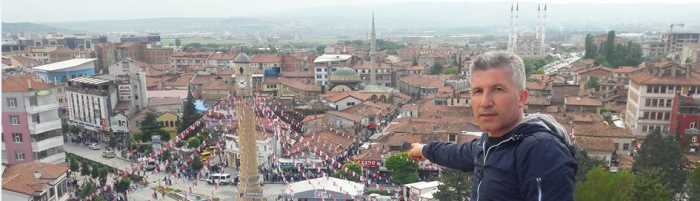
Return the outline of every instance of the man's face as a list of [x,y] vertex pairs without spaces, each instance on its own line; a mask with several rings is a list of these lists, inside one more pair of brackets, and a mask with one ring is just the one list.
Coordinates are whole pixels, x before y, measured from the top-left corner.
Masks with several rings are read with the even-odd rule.
[[512,78],[512,70],[504,68],[493,68],[486,70],[478,70],[472,72],[470,81],[471,89],[471,101],[473,115],[481,129],[487,132],[493,137],[500,137],[512,129],[520,120],[523,114],[523,108],[527,101],[528,94],[526,90],[520,90],[514,82]]

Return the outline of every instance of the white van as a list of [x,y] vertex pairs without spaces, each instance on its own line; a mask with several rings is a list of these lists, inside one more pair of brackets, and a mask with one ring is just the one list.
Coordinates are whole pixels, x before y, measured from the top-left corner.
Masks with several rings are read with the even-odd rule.
[[212,184],[217,184],[215,183],[224,184],[232,184],[233,182],[233,181],[230,174],[225,174],[227,173],[222,174],[218,173],[213,173],[215,174],[210,174],[208,178],[206,178],[207,183]]

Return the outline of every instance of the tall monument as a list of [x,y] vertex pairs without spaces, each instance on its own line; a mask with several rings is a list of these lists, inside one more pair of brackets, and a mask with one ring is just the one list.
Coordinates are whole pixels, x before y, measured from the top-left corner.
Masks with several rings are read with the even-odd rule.
[[264,200],[258,172],[258,167],[256,149],[257,126],[254,108],[255,104],[254,100],[252,83],[249,83],[247,79],[243,78],[238,80],[238,92],[235,105],[235,114],[237,119],[240,150],[239,191],[238,200],[245,201],[260,201]]
[[376,46],[377,40],[376,42],[375,22],[374,17],[374,13],[373,11],[372,16],[370,42],[370,49],[369,54],[371,67],[370,70],[370,85],[376,85],[376,73],[377,69],[376,68],[378,64],[376,60]]

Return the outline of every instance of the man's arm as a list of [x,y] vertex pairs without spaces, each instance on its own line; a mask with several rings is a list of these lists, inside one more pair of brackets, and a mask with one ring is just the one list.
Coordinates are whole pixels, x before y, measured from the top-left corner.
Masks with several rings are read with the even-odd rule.
[[464,171],[469,171],[473,170],[473,151],[472,144],[475,141],[467,143],[461,144],[444,143],[440,142],[434,142],[424,145],[413,143],[413,149],[408,153],[412,158],[417,159],[425,158],[432,162],[448,168],[456,169]]
[[525,201],[573,201],[575,186],[575,177],[577,166],[575,159],[570,153],[568,149],[559,142],[555,138],[551,137],[533,136],[525,139],[518,148],[518,161],[515,162],[518,164],[518,174],[521,182],[520,193]]

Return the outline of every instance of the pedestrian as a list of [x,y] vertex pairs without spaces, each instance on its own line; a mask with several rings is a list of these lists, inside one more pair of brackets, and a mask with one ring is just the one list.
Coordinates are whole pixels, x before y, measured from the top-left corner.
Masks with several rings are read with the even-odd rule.
[[503,201],[518,200],[561,201],[573,201],[577,165],[570,138],[563,128],[551,116],[532,114],[525,116],[523,111],[528,98],[525,69],[521,58],[514,54],[505,52],[487,52],[477,57],[470,68],[471,106],[475,121],[484,132],[480,139],[461,144],[434,142],[425,145],[414,143],[409,153],[410,157],[418,160],[427,159],[434,163],[450,168],[466,171],[473,171],[471,201],[497,200]]

